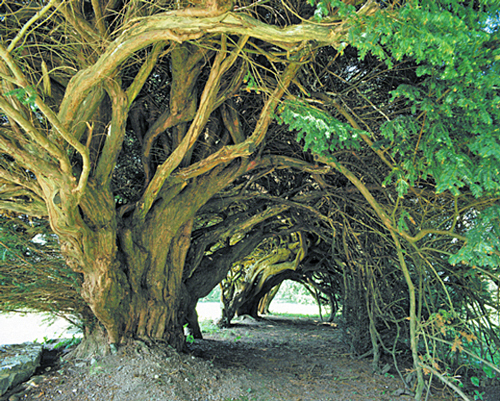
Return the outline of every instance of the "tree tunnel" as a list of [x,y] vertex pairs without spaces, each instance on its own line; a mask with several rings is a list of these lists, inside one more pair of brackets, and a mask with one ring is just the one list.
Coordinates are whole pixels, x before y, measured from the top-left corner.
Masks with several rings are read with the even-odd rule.
[[[498,318],[489,316],[499,310],[500,256],[499,26],[497,1],[362,1],[141,1],[29,1],[2,1],[0,60],[0,221],[3,225],[0,310],[29,309],[62,312],[83,325],[89,350],[109,353],[132,341],[166,342],[181,352],[186,346],[185,323],[196,338],[202,336],[195,305],[217,285],[222,285],[223,302],[222,325],[229,325],[235,315],[264,312],[275,287],[285,280],[301,281],[333,307],[354,354],[372,353],[375,371],[383,354],[407,358],[418,379],[417,397],[422,398],[425,374],[453,385],[449,372],[465,373],[478,366],[456,351],[465,347],[478,361],[500,361]],[[54,247],[34,255],[32,240],[41,231],[52,238]]]
[[[264,239],[259,231],[254,237],[244,238],[231,248],[234,252],[230,253],[224,252],[224,249],[216,251],[209,259],[212,270],[210,275],[211,281],[207,280],[207,275],[203,275],[203,282],[198,282],[195,275],[189,279],[191,299],[195,300],[194,294],[201,298],[209,293],[216,285],[220,285],[222,309],[219,323],[220,327],[229,327],[234,316],[249,315],[255,318],[268,312],[270,304],[284,281],[291,280],[304,286],[318,304],[327,304],[331,312],[327,320],[332,321],[339,308],[339,303],[343,298],[340,271],[331,268],[329,258],[325,258],[322,242],[316,235],[302,231],[291,230],[283,235],[274,234]],[[188,327],[196,339],[201,337],[196,314],[192,312],[187,315]],[[191,310],[195,309],[196,303],[192,303]]]
[[[300,238],[299,243],[288,243],[287,249],[280,248],[273,251],[268,255],[253,262],[244,275],[235,274],[227,277],[221,284],[223,309],[220,324],[224,326],[230,324],[232,317],[247,314],[256,318],[264,314],[268,313],[270,304],[279,290],[282,283],[289,280],[302,284],[311,294],[318,304],[327,301],[331,311],[329,320],[332,320],[338,308],[338,300],[340,287],[334,285],[334,280],[326,274],[319,261],[315,259],[313,250],[308,241],[303,239],[305,235],[300,233],[296,235]],[[236,270],[241,269],[242,265],[234,267]]]

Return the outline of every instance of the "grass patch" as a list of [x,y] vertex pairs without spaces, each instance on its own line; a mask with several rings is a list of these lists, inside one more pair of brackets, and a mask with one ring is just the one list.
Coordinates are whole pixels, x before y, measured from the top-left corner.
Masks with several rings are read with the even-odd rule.
[[203,334],[211,335],[212,334],[218,334],[222,338],[226,339],[230,338],[236,341],[240,339],[244,336],[245,337],[251,337],[251,334],[247,331],[242,335],[236,331],[230,328],[220,328],[210,320],[205,320],[200,322],[200,328]]
[[199,323],[201,331],[206,334],[213,334],[217,333],[222,330],[211,320],[203,320],[199,322]]
[[307,314],[297,313],[284,312],[280,313],[272,313],[267,316],[274,316],[290,318],[299,318],[318,319],[319,321],[320,317],[319,314]]

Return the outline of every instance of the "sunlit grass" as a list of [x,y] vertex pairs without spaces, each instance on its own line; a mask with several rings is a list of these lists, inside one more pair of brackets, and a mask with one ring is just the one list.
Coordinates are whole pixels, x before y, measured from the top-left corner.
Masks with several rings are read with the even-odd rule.
[[[318,313],[314,314],[295,313],[291,312],[281,312],[279,313],[272,313],[265,316],[270,316],[270,317],[274,316],[288,318],[295,318],[314,319],[320,319],[320,315]],[[325,317],[324,315],[323,318]]]

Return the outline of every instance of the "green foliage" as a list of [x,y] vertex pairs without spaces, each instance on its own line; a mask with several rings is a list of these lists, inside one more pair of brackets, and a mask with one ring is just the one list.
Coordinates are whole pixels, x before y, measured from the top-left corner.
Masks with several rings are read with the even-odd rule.
[[[460,250],[459,241],[434,235],[415,245],[420,250],[418,259],[406,248],[403,252],[415,280],[427,289],[420,295],[426,298],[428,324],[417,323],[420,333],[418,353],[423,363],[432,366],[453,382],[452,371],[466,367],[468,372],[480,376],[476,358],[498,366],[498,351],[494,345],[498,340],[498,329],[488,313],[498,307],[498,302],[491,293],[491,281],[498,283],[500,260],[500,205],[494,202],[500,197],[500,22],[497,1],[462,2],[453,0],[410,0],[397,7],[362,18],[350,15],[353,21],[348,44],[356,48],[360,59],[380,59],[391,69],[404,64],[411,71],[404,82],[391,91],[390,104],[391,112],[384,115],[385,121],[370,126],[371,137],[375,139],[374,149],[383,152],[394,168],[384,179],[385,186],[392,185],[402,199],[392,213],[399,231],[412,232],[416,226],[410,213],[416,213],[421,206],[410,209],[407,194],[411,187],[438,194],[449,191],[442,198],[454,198],[458,204],[468,199],[468,206],[446,209],[438,206],[439,218],[423,217],[419,226],[434,229],[454,230],[468,239]],[[358,150],[361,145],[359,137],[362,133],[305,102],[297,100],[285,102],[278,110],[278,122],[298,132],[298,140],[304,140],[304,149],[328,157],[340,149]],[[322,19],[328,7],[318,3],[316,12]],[[428,245],[439,257],[429,257],[423,249]],[[429,275],[420,266],[420,256],[428,263]],[[448,305],[453,312],[435,311],[443,305]],[[482,399],[482,394],[476,390],[475,399]],[[471,381],[479,385],[477,377]]]
[[310,150],[314,153],[321,155],[329,154],[340,149],[360,149],[360,135],[365,133],[364,131],[355,129],[348,124],[342,122],[325,112],[299,100],[287,100],[282,103],[277,111],[276,119],[279,124],[286,124],[290,130],[298,131],[297,141],[304,140],[304,151]]
[[[479,392],[479,391],[475,389],[474,392],[474,400],[483,400],[484,392]],[[480,380],[478,377],[474,376],[472,377],[471,378],[471,382],[474,386],[479,387],[480,385]]]
[[72,336],[74,337],[70,338],[59,341],[54,345],[54,349],[60,349],[62,348],[66,350],[70,348],[72,348],[80,344],[82,340],[82,337],[78,337]]
[[69,318],[74,323],[89,322],[91,313],[79,294],[81,276],[67,267],[59,252],[58,237],[51,233],[48,222],[35,219],[29,219],[24,216],[13,218],[3,215],[0,218],[0,311],[4,312],[21,311],[30,311],[56,313]]
[[277,316],[289,318],[294,319],[300,318],[307,319],[320,319],[320,315],[317,313],[308,314],[298,313],[285,312],[283,313],[273,313],[273,316]]
[[476,265],[488,267],[494,272],[498,273],[498,268],[500,265],[500,205],[494,205],[472,217],[470,222],[471,226],[467,233],[467,243],[458,253],[450,257],[450,263],[454,264],[461,263],[468,264],[472,266]]
[[[492,368],[486,365],[483,366],[483,371],[485,375],[488,379],[494,379],[496,375]],[[481,383],[480,378],[476,377],[478,376],[474,376],[472,377],[471,378],[471,382],[474,386],[479,387]],[[478,390],[474,390],[474,399],[477,400],[482,400],[483,398],[484,392],[479,392]]]
[[[248,396],[243,396],[243,395],[236,398],[226,398],[225,401],[251,401],[255,400],[255,398],[251,398]],[[250,389],[247,390],[247,392],[250,393],[248,390],[252,390]]]
[[353,27],[350,33],[350,43],[358,49],[362,58],[371,53],[381,58],[390,66],[405,59],[413,58],[418,66],[416,73],[420,82],[410,85],[400,85],[393,93],[393,99],[403,99],[410,113],[385,123],[381,128],[381,133],[385,139],[391,141],[391,152],[401,160],[397,167],[404,172],[405,180],[412,185],[416,179],[431,176],[435,179],[437,193],[448,190],[457,195],[462,189],[469,190],[477,197],[487,194],[498,195],[500,188],[500,97],[498,93],[500,82],[500,68],[499,23],[491,24],[492,18],[498,15],[498,2],[485,0],[472,7],[465,3],[454,0],[413,0],[391,13],[378,13],[364,19],[363,23]]
[[[489,384],[497,377],[499,362],[498,348],[494,345],[498,336],[497,327],[488,327],[488,316],[483,316],[472,318],[472,309],[463,314],[461,301],[453,305],[454,310],[449,311],[441,309],[431,314],[426,322],[422,326],[424,334],[420,345],[421,359],[424,363],[441,371],[450,381],[454,382],[460,387],[464,387],[464,383],[459,380],[459,372],[463,369],[463,377],[476,386]],[[475,299],[488,299],[481,293],[475,294]],[[474,301],[469,300],[465,306],[466,310]],[[481,394],[476,391],[476,395]]]
[[[409,111],[385,122],[380,128],[381,137],[373,147],[388,151],[395,161],[394,168],[384,180],[385,185],[393,184],[401,197],[419,180],[434,179],[437,193],[451,191],[455,196],[465,191],[476,197],[500,195],[500,67],[499,24],[488,22],[498,14],[496,2],[482,1],[474,8],[457,1],[423,1],[407,2],[393,13],[376,13],[353,27],[350,32],[351,44],[359,50],[359,57],[364,58],[369,53],[378,56],[390,66],[406,58],[413,58],[418,65],[415,83],[401,85],[392,92],[392,101],[401,100]],[[278,110],[277,121],[298,132],[297,140],[304,140],[304,149],[321,155],[330,154],[340,149],[358,149],[360,145],[359,137],[362,132],[301,101],[284,101]],[[467,244],[449,262],[494,267],[500,263],[500,254],[498,206],[478,213],[478,219],[467,233]],[[397,224],[400,231],[408,229],[403,215]]]
[[36,99],[36,92],[34,88],[30,87],[27,88],[17,88],[12,90],[5,93],[4,92],[4,96],[15,96],[22,104],[29,105],[33,106]]
[[[380,137],[373,147],[390,153],[394,161],[394,168],[384,180],[384,185],[394,185],[401,197],[420,180],[434,180],[436,193],[448,191],[455,195],[470,193],[475,197],[500,196],[500,48],[498,3],[490,0],[479,1],[474,7],[456,0],[411,0],[390,12],[379,12],[358,21],[350,30],[350,44],[358,49],[360,60],[370,54],[379,57],[390,67],[404,60],[413,59],[416,64],[415,80],[399,86],[392,93],[392,102],[402,102],[405,111],[383,123],[379,130]],[[278,110],[277,121],[298,132],[298,140],[304,140],[304,149],[322,155],[331,154],[340,149],[358,149],[360,145],[359,137],[362,132],[332,117],[327,113],[299,100],[284,102]],[[467,233],[467,245],[450,259],[451,264],[461,262],[481,266],[498,266],[500,255],[498,207],[476,213],[478,218]],[[320,1],[317,5],[317,14],[323,16],[327,7]],[[398,222],[398,230],[409,230],[402,215]],[[349,18],[360,18],[346,10],[344,15]]]
[[[311,6],[316,6],[314,13],[315,20],[319,22],[328,17],[335,16],[342,18],[347,18],[352,15],[356,9],[352,4],[347,4],[339,0],[324,0],[320,1],[312,0],[307,0]],[[331,14],[330,11],[334,11]]]
[[[195,342],[194,336],[191,334],[187,334],[186,337],[186,342],[189,344],[191,344]],[[183,326],[184,330],[187,330],[188,324],[186,324]]]
[[258,89],[258,85],[255,79],[250,71],[248,71],[243,80],[243,82],[247,84],[246,89],[247,92],[249,92],[255,89],[258,95],[260,92]]
[[43,337],[42,341],[39,341],[35,338],[34,343],[38,343],[42,344],[46,346],[51,345],[53,345],[53,349],[57,350],[58,349],[62,349],[67,350],[76,346],[80,344],[82,340],[82,337],[77,337],[73,335],[72,338],[68,338],[60,340],[58,339],[52,339],[47,337]]
[[208,334],[213,334],[217,333],[221,331],[220,327],[215,324],[213,320],[201,320],[199,323],[202,332]]

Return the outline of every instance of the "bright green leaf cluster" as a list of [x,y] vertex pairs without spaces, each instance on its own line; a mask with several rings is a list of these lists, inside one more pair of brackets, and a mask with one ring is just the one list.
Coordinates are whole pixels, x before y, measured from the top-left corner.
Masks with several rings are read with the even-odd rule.
[[5,93],[4,92],[4,96],[14,96],[23,104],[25,104],[33,106],[36,99],[36,91],[31,87],[27,87],[29,88],[20,88],[14,89]]
[[307,0],[311,6],[317,5],[314,14],[314,18],[319,22],[326,18],[330,16],[330,10],[334,10],[334,14],[339,17],[344,19],[353,16],[355,11],[355,7],[351,4],[347,4],[339,0],[323,0],[319,1],[313,0]]
[[327,113],[304,102],[288,100],[281,104],[277,111],[276,121],[280,124],[286,124],[290,131],[297,131],[297,141],[304,140],[306,151],[310,149],[314,153],[321,155],[328,155],[340,149],[360,149],[360,134],[367,134],[364,131],[355,129],[353,127],[334,118]]
[[467,243],[459,252],[450,258],[450,263],[454,264],[465,263],[470,265],[487,266],[497,271],[500,264],[500,205],[496,205],[479,213],[471,219],[472,227],[468,230],[467,237]]
[[470,190],[475,197],[500,194],[500,62],[500,46],[498,2],[487,0],[478,1],[473,7],[457,0],[409,0],[399,9],[378,13],[364,19],[364,24],[358,24],[350,31],[350,44],[358,48],[361,59],[369,52],[381,58],[390,66],[403,60],[414,59],[418,66],[416,84],[399,86],[393,93],[393,99],[404,100],[408,111],[407,115],[386,123],[381,129],[383,140],[377,145],[390,148],[397,161],[398,175],[411,185],[419,178],[434,177],[437,192],[449,191],[458,195],[463,189]]
[[256,90],[258,94],[259,93],[261,93],[258,90],[258,85],[251,72],[249,70],[242,81],[247,84],[246,89],[246,91],[250,92],[252,90]]

